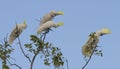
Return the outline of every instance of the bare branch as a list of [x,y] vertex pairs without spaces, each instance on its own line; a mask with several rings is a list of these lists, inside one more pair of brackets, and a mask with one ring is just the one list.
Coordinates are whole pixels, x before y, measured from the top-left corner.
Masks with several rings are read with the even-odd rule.
[[33,67],[33,65],[34,61],[40,50],[38,50],[37,53],[36,52],[32,59],[30,67],[30,69],[34,68]]
[[18,37],[18,43],[23,54],[29,61],[30,62],[31,62],[30,57],[26,55],[22,47],[22,46],[19,36],[18,32],[19,30],[17,26],[17,23],[16,25],[17,33],[16,34]]
[[67,65],[67,69],[69,69],[69,67],[68,60],[66,60]]
[[11,66],[15,66],[19,68],[20,69],[22,69],[19,65],[15,64],[13,64],[8,60],[7,60],[8,62]]
[[31,60],[29,56],[25,54],[24,50],[23,50],[21,42],[18,36],[18,42],[20,43],[18,43],[23,54],[29,61],[31,64]]

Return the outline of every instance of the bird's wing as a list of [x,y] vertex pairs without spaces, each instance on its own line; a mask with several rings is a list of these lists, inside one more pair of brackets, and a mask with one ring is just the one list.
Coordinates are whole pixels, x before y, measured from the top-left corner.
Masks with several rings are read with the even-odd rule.
[[91,55],[92,51],[92,50],[86,43],[83,47],[82,45],[82,54],[85,56],[89,57]]
[[96,46],[97,46],[97,45],[99,41],[99,37],[97,36],[91,37],[93,36],[89,36],[88,41],[85,43],[88,45],[92,47],[92,48]]
[[45,23],[40,26],[37,31],[37,34],[41,34],[43,30],[44,32],[45,30],[50,28],[56,25],[56,23],[55,25],[53,21],[49,21]]
[[48,21],[51,21],[55,16],[59,15],[63,15],[65,13],[60,11],[59,12],[53,11],[52,11],[44,16],[43,17],[41,21],[40,22],[40,26]]
[[54,18],[50,15],[52,14],[45,14],[47,15],[43,16],[42,20],[40,22],[40,26],[48,21],[52,20]]
[[19,26],[16,26],[11,33],[9,39],[9,43],[12,44],[15,39],[21,34],[22,30],[19,28],[17,27]]

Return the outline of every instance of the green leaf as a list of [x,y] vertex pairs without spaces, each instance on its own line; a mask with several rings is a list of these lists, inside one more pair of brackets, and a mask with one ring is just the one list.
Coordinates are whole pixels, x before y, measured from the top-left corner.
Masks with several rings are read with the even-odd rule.
[[50,59],[45,59],[44,62],[45,65],[50,66],[50,64],[48,60]]
[[7,65],[3,64],[2,67],[2,69],[10,69]]
[[29,36],[32,38],[30,40],[34,42],[34,43],[38,41],[39,39],[38,40],[37,36],[33,35]]
[[25,44],[24,46],[27,48],[32,48],[32,44]]

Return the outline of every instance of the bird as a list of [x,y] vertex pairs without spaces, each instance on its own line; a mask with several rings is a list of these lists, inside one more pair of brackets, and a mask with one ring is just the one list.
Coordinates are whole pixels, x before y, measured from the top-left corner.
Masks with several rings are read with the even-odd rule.
[[41,34],[43,31],[47,31],[49,29],[53,27],[56,28],[60,26],[63,26],[65,24],[62,22],[55,23],[54,21],[47,21],[47,22],[41,25],[37,30],[37,34]]
[[64,12],[60,11],[55,11],[53,10],[51,11],[45,15],[43,17],[40,22],[40,26],[48,21],[52,21],[53,18],[58,15],[64,15]]
[[89,35],[89,37],[87,41],[82,47],[82,54],[86,57],[90,57],[92,53],[94,47],[95,48],[96,47],[99,41],[99,37],[107,34],[110,34],[111,32],[108,28],[104,28],[102,29],[97,31]]
[[24,22],[20,24],[16,24],[15,28],[13,29],[9,37],[9,44],[12,44],[16,38],[20,36],[20,35],[23,31],[23,30],[27,28],[27,25],[25,20]]

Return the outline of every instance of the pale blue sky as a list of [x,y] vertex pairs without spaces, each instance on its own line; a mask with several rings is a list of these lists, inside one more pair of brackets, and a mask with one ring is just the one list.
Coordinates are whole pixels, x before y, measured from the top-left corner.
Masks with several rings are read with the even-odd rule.
[[[21,23],[25,20],[26,20],[28,25],[26,30],[21,34],[20,38],[22,41],[22,43],[26,43],[29,39],[29,35],[34,34],[36,34],[36,30],[39,25],[39,22],[35,19],[40,19],[40,18],[51,10],[62,11],[65,13],[63,16],[58,16],[53,20],[57,22],[62,21],[66,24],[65,25],[54,30],[50,32],[46,39],[47,40],[51,42],[56,46],[60,47],[66,59],[67,58],[69,62],[69,68],[72,69],[81,69],[84,63],[86,62],[83,60],[83,56],[81,53],[81,48],[87,40],[88,36],[90,33],[98,30],[104,28],[109,28],[112,32],[112,34],[101,37],[100,39],[99,45],[103,47],[99,48],[103,50],[104,57],[94,56],[93,56],[91,60],[86,69],[119,69],[120,59],[119,51],[120,47],[119,45],[120,37],[119,39],[120,31],[119,33],[120,25],[120,0],[0,0],[0,41],[7,35],[5,34],[10,34],[11,31],[16,24],[16,22]],[[17,60],[13,62],[16,62],[22,66],[23,66],[23,69],[27,69],[29,65],[27,60],[23,57],[22,59],[23,55],[18,47],[17,43],[17,39],[13,44],[13,46],[16,50],[12,54],[12,56]],[[34,67],[34,69],[38,69],[38,67],[41,69],[53,69],[53,65],[52,67],[47,67],[42,64],[42,61],[38,60],[38,57],[37,60],[41,64],[38,64],[38,62],[35,62]],[[13,67],[13,69],[17,69],[15,68]]]

